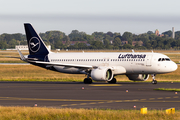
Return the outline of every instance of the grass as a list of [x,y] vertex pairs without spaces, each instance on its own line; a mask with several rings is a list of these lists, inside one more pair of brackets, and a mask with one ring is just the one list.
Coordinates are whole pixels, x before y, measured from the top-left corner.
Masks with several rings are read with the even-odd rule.
[[167,91],[171,91],[180,92],[180,88],[157,88],[153,90]]
[[77,80],[82,81],[85,77],[85,75],[80,74],[65,74],[44,69],[36,66],[30,65],[0,65],[1,69],[0,70],[0,80],[3,81],[79,81]]
[[0,58],[0,63],[27,63],[23,61],[16,58]]
[[3,120],[14,120],[12,119],[21,120],[40,120],[38,119],[45,120],[91,120],[179,120],[180,118],[180,111],[176,111],[176,113],[171,115],[167,115],[164,110],[151,110],[145,115],[140,114],[140,111],[138,110],[108,110],[88,109],[75,109],[65,108],[59,109],[53,108],[49,108],[41,107],[43,108],[35,107],[0,107],[0,119]]
[[170,59],[176,63],[179,63],[180,61],[180,54],[176,53],[168,54],[170,53],[165,53],[165,55],[166,55],[170,58],[172,58]]

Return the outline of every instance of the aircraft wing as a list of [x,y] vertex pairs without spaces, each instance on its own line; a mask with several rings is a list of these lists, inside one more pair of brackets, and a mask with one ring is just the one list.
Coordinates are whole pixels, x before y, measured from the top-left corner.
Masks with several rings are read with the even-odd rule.
[[47,67],[50,66],[62,66],[69,67],[82,68],[89,69],[94,67],[90,65],[85,65],[71,64],[57,63],[49,62],[35,61],[29,61],[29,60],[27,61],[31,63],[42,64],[47,65]]

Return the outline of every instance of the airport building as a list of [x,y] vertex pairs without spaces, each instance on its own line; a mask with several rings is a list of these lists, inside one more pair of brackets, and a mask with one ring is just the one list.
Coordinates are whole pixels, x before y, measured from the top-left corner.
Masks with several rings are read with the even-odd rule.
[[[18,50],[16,49],[23,50],[28,50],[28,45],[17,45],[16,44],[15,49],[5,49],[8,50]],[[50,51],[51,49],[51,45],[47,45],[47,47]]]
[[28,50],[28,45],[16,45],[15,47],[16,51],[17,49],[22,50]]

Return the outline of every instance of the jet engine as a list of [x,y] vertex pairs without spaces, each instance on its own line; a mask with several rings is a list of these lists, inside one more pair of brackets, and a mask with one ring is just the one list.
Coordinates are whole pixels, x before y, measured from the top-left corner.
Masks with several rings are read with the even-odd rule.
[[137,81],[145,81],[149,78],[149,74],[128,74],[130,75],[125,75],[130,79],[128,80]]
[[112,68],[102,67],[101,68],[93,69],[91,72],[91,78],[96,81],[104,80],[107,81],[111,81],[113,77],[113,73],[111,69]]

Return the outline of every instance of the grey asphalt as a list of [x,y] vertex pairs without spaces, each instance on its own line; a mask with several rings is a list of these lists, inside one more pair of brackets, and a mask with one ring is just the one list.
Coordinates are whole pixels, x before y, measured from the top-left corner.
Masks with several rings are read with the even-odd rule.
[[101,83],[85,84],[81,82],[0,82],[0,106],[34,106],[36,103],[38,107],[43,107],[68,108],[86,108],[91,109],[89,108],[106,109],[139,109],[143,107],[147,107],[149,109],[154,109],[163,110],[168,108],[175,107],[176,110],[180,108],[180,92],[178,93],[166,91],[156,91],[152,89],[157,88],[180,88],[180,83],[159,83],[155,85],[145,82],[122,82],[115,84]]

